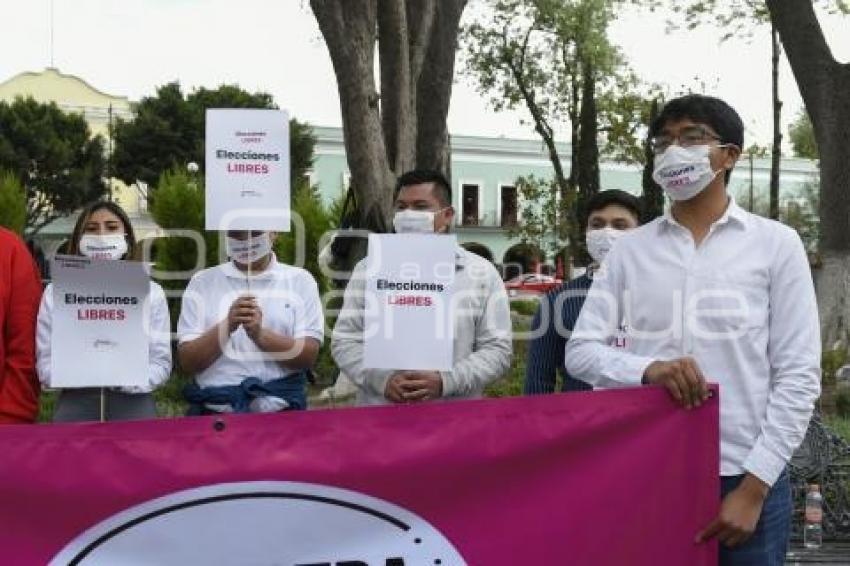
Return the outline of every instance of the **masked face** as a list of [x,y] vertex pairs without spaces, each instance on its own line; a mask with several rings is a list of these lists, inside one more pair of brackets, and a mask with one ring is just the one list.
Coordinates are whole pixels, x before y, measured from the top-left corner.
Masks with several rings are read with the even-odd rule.
[[656,158],[653,178],[673,201],[684,201],[692,199],[708,187],[721,170],[713,171],[711,165],[709,157],[712,145],[697,145],[686,147],[671,144],[661,155]]
[[586,233],[586,240],[588,252],[597,264],[601,264],[617,239],[624,235],[626,231],[610,227],[590,230]]
[[437,212],[432,211],[405,209],[395,213],[393,220],[393,225],[396,233],[434,233],[435,229],[434,220]]
[[94,259],[119,260],[128,252],[128,247],[125,234],[83,234],[79,243],[79,249],[81,254],[87,257]]
[[252,236],[246,239],[239,239],[231,237],[227,237],[226,242],[226,248],[228,256],[234,261],[244,265],[252,264],[267,256],[272,251],[271,239],[268,233],[265,232],[256,236]]

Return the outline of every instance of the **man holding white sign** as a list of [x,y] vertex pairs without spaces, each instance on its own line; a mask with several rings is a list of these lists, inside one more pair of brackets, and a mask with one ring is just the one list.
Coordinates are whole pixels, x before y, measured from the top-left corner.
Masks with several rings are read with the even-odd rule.
[[[381,263],[395,263],[393,250],[373,249],[372,244],[383,239],[370,239],[370,257],[355,266],[332,337],[332,354],[337,364],[352,380],[358,388],[357,402],[362,405],[420,402],[445,397],[479,397],[488,383],[502,376],[509,367],[512,353],[512,340],[509,305],[502,280],[490,262],[455,245],[452,258],[448,258],[448,270],[434,269],[445,262],[439,243],[416,249],[416,259],[407,263],[419,265],[406,277],[397,277]],[[454,217],[450,185],[443,175],[436,171],[416,170],[401,175],[396,186],[394,226],[398,234],[448,234]],[[399,315],[397,311],[427,309],[431,307],[436,311],[420,320],[430,320],[430,327],[417,326],[406,313]],[[451,357],[448,363],[444,341],[451,336]],[[407,344],[411,336],[418,347]],[[432,366],[422,369],[430,358]],[[386,328],[387,321],[394,323],[394,327]]]
[[306,378],[317,357],[323,339],[324,325],[317,283],[307,270],[277,262],[273,247],[277,232],[290,230],[290,162],[287,114],[283,111],[259,109],[211,109],[207,111],[206,137],[206,227],[224,232],[228,262],[195,273],[185,291],[178,326],[178,355],[183,369],[194,375],[194,382],[184,389],[190,415],[225,413],[266,412],[307,409]]

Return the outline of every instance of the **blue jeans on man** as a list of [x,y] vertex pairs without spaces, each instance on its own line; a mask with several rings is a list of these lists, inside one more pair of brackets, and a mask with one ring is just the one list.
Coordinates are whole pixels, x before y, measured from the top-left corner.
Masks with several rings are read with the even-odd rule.
[[[786,469],[771,488],[764,502],[763,509],[753,536],[744,543],[732,549],[720,544],[719,565],[724,566],[782,566],[785,562],[785,557],[789,539],[792,513],[792,501],[789,475]],[[721,497],[724,497],[738,486],[744,476],[721,476]]]

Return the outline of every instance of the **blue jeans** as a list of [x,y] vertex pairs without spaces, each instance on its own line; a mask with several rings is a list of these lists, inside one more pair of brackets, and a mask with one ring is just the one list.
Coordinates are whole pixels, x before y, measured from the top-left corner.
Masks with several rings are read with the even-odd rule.
[[[784,564],[790,534],[791,518],[793,513],[789,475],[785,469],[768,493],[755,531],[752,537],[743,544],[731,550],[720,543],[719,565],[724,566],[780,566]],[[744,476],[721,476],[721,496],[724,497],[738,486]]]

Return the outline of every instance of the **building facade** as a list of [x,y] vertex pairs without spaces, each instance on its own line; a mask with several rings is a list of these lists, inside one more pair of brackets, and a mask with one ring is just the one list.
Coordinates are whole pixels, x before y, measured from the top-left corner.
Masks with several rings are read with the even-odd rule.
[[[451,139],[452,146],[451,179],[456,221],[455,231],[462,245],[474,247],[477,252],[498,264],[511,263],[511,256],[522,244],[519,238],[511,235],[511,226],[522,222],[522,211],[526,206],[517,193],[516,184],[518,178],[532,176],[550,180],[554,172],[542,141],[453,135]],[[347,164],[341,127],[313,127],[318,142],[311,180],[327,203],[342,197],[349,186],[350,175]],[[749,196],[752,191],[754,203],[764,203],[769,190],[770,158],[750,159],[743,155],[730,180],[730,192],[743,207],[749,208]],[[801,206],[805,206],[802,195],[807,184],[816,183],[818,173],[817,162],[787,157],[782,159],[781,182],[781,195],[784,202],[799,201]],[[600,165],[600,189],[620,189],[636,195],[641,195],[642,166],[603,161]],[[558,144],[563,165],[568,168],[570,161],[568,144]],[[544,255],[543,260],[552,263],[545,250],[555,247],[544,242],[533,242]]]

